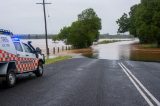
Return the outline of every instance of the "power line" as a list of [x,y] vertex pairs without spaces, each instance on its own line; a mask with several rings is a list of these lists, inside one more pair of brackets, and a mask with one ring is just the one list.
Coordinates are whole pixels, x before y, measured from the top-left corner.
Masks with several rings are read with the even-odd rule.
[[49,56],[49,52],[48,43],[48,37],[47,28],[47,24],[46,13],[46,9],[45,5],[48,4],[53,4],[51,3],[46,3],[45,0],[43,0],[43,3],[37,3],[35,4],[39,4],[43,5],[44,19],[45,27],[45,36],[46,42],[46,46],[47,58]]

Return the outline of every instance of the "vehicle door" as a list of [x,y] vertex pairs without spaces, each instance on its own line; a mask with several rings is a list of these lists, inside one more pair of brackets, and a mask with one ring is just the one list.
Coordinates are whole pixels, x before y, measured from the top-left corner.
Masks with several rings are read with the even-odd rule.
[[38,62],[36,61],[38,61],[36,57],[36,55],[30,46],[25,43],[22,43],[22,47],[23,46],[26,60],[25,66],[26,65],[25,69],[28,71],[32,71],[36,69],[38,65]]
[[23,67],[24,67],[24,62],[23,61],[26,56],[25,55],[24,49],[23,48],[21,44],[21,42],[17,41],[18,42],[13,42],[16,50],[17,60],[17,68],[19,73],[23,73],[23,71],[25,71]]

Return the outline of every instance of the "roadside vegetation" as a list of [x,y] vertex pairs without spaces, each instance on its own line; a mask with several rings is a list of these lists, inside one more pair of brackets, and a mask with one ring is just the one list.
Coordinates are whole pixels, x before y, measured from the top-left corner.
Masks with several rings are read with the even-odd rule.
[[156,44],[156,47],[160,47],[160,0],[141,0],[141,3],[136,5],[132,6],[129,13],[124,13],[121,18],[117,20],[117,23],[119,26],[118,32],[121,33],[129,32],[132,35],[139,38],[140,39],[140,43],[145,44]]
[[54,63],[65,60],[73,58],[70,56],[58,56],[60,57],[46,59],[45,65],[46,64],[50,64]]
[[86,48],[90,47],[93,43],[93,42],[98,41],[100,33],[99,32],[100,28],[101,30],[101,20],[97,15],[95,11],[91,8],[87,9],[83,11],[82,12],[82,13],[78,15],[78,20],[77,20],[70,25],[72,26],[66,26],[61,29],[59,34],[58,35],[53,37],[54,42],[56,39],[59,40],[64,40],[66,44],[70,44],[71,45],[75,48],[78,49],[82,48]]

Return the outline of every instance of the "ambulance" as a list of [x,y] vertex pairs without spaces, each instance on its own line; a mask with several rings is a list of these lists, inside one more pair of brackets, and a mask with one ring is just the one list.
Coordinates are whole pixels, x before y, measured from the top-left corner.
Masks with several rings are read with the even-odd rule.
[[41,53],[41,49],[40,48],[36,48],[36,49],[32,46],[30,41],[26,42],[24,42],[18,38],[14,36],[11,32],[4,30],[0,30],[0,81],[4,81],[7,86],[8,87],[12,87],[14,86],[16,82],[16,78],[18,74],[22,74],[30,72],[33,72],[37,77],[41,77],[43,74],[43,64],[45,64],[45,59],[44,54]]

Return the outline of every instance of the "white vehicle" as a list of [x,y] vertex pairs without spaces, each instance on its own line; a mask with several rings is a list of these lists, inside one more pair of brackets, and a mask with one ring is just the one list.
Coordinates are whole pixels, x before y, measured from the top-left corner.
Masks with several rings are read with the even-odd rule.
[[43,75],[43,64],[45,63],[44,54],[41,54],[41,49],[38,48],[34,49],[34,48],[31,44],[31,42],[25,43],[20,40],[17,38],[11,37],[10,35],[6,35],[0,34],[0,76],[1,80],[5,80],[6,83],[8,87],[12,87],[15,85],[16,81],[16,75],[18,74],[22,74],[27,72],[31,72],[35,73],[36,76],[39,77]]

